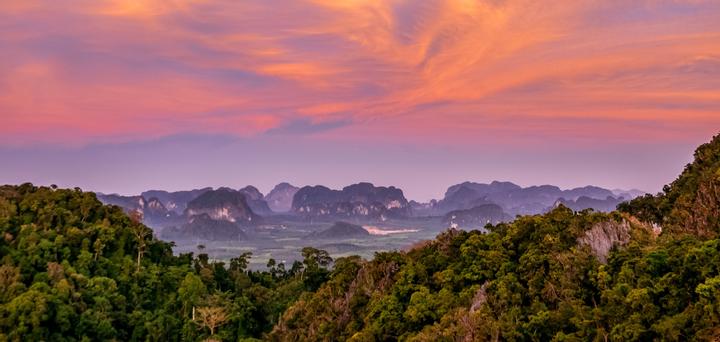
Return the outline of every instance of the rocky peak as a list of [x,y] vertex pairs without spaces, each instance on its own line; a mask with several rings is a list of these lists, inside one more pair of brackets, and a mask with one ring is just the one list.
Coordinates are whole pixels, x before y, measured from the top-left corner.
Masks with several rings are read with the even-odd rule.
[[250,185],[238,190],[240,192],[244,194],[247,200],[251,200],[255,201],[259,200],[263,200],[264,198],[263,194],[255,187]]
[[181,215],[184,211],[188,203],[205,192],[212,190],[212,188],[206,187],[207,188],[197,189],[186,191],[180,191],[170,192],[162,190],[152,190],[146,191],[141,194],[144,198],[157,198],[164,206],[167,210]]
[[151,198],[147,201],[147,207],[148,209],[157,210],[167,210],[164,205],[158,198],[155,197]]
[[293,198],[297,192],[298,192],[299,188],[285,182],[284,182],[277,185],[265,196],[265,200],[272,211],[277,212],[287,212],[291,210],[292,206]]
[[[158,198],[153,197],[145,202],[145,206],[143,212],[144,217],[151,222],[155,222],[163,220],[171,216],[171,212],[167,210],[167,209],[163,204]],[[172,215],[176,215],[173,212]]]
[[254,213],[261,215],[268,215],[272,214],[272,210],[269,208],[268,204],[265,200],[263,194],[255,187],[250,185],[237,191],[244,195],[246,199],[248,204]]
[[254,213],[250,207],[244,194],[230,189],[221,188],[217,190],[207,192],[192,201],[188,203],[185,215],[189,217],[206,214],[213,220],[223,220],[231,222],[246,223],[251,223],[256,222],[259,217]]

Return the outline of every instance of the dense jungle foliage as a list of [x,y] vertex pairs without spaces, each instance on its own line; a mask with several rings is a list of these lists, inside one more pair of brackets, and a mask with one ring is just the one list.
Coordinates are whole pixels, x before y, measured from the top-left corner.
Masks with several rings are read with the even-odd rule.
[[248,252],[226,263],[210,260],[206,254],[173,256],[170,244],[155,239],[150,229],[127,215],[118,207],[102,205],[92,193],[23,184],[19,186],[0,186],[0,341],[63,341],[142,340],[157,341],[214,339],[236,341],[254,337],[259,338],[273,326],[282,313],[302,292],[315,290],[328,276],[327,267],[331,260],[325,252],[311,248],[303,249],[304,263],[296,263],[289,268],[271,261],[267,272],[247,271]]
[[661,194],[643,197],[623,204],[613,213],[576,212],[561,206],[544,215],[518,217],[514,222],[489,226],[485,232],[449,230],[432,240],[402,251],[378,253],[370,262],[354,256],[332,260],[326,252],[312,248],[303,249],[304,260],[289,267],[271,262],[265,272],[247,270],[248,254],[242,254],[226,263],[210,260],[206,254],[173,256],[170,244],[157,240],[147,227],[115,207],[101,205],[91,193],[30,185],[0,186],[0,341],[148,340],[152,341],[199,340],[238,341],[256,339],[280,341],[550,341],[720,340],[720,136],[697,149],[694,162]]

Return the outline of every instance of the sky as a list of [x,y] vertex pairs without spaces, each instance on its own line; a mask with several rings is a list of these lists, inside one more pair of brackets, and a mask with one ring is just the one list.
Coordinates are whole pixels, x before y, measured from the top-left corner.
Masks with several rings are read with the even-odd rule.
[[147,189],[181,190],[207,186],[240,187],[251,183],[266,192],[283,180],[299,186],[321,184],[336,188],[361,181],[401,187],[409,198],[423,201],[442,196],[447,186],[464,181],[510,180],[521,185],[554,184],[566,188],[591,184],[611,188],[637,188],[654,193],[673,180],[691,158],[694,148],[720,131],[720,2],[699,0],[571,1],[497,0],[402,1],[398,0],[241,0],[0,0],[0,183],[30,182],[133,195]]

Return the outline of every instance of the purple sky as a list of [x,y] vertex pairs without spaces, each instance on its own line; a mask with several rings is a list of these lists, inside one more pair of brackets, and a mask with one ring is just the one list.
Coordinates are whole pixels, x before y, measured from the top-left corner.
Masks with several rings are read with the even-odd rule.
[[257,185],[264,192],[280,181],[338,187],[361,181],[402,187],[410,199],[424,200],[440,197],[448,186],[463,181],[509,180],[521,185],[554,184],[564,187],[595,185],[656,191],[674,179],[691,157],[695,147],[720,131],[720,2],[707,0],[600,1],[590,0],[560,1],[388,0],[348,1],[326,0],[25,0],[0,3],[0,183],[34,182],[131,195],[150,188],[174,190],[200,187]]
[[298,185],[321,184],[336,188],[360,181],[368,181],[381,185],[393,185],[401,187],[409,198],[419,200],[440,198],[449,185],[468,180],[473,181],[509,180],[524,185],[554,184],[563,187],[573,187],[591,184],[611,188],[638,188],[656,193],[665,184],[674,179],[691,157],[695,145],[708,140],[711,136],[700,137],[695,141],[682,144],[615,144],[598,140],[594,147],[577,149],[570,142],[550,145],[520,148],[489,144],[484,146],[424,146],[385,143],[341,144],[282,136],[257,137],[250,139],[214,136],[178,136],[150,141],[77,147],[32,147],[0,149],[0,159],[5,161],[0,178],[0,183],[18,183],[29,181],[39,184],[55,184],[65,187],[74,187],[110,193],[136,194],[149,189],[181,190],[209,186],[229,186],[238,188],[251,183],[265,193],[282,180]]

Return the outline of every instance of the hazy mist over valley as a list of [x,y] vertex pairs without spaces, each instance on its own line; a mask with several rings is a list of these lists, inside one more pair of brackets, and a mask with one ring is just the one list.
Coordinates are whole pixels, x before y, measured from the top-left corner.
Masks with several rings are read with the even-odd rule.
[[[493,181],[487,184],[467,182],[450,186],[443,198],[423,203],[407,199],[402,190],[394,187],[375,186],[370,183],[357,183],[336,191],[320,185],[298,187],[285,182],[277,185],[266,196],[253,186],[236,189],[225,187],[172,192],[157,190],[149,190],[135,196],[97,193],[98,197],[104,204],[120,206],[128,214],[138,214],[158,237],[175,244],[174,253],[206,253],[214,259],[228,260],[240,253],[249,251],[253,253],[250,263],[252,268],[265,268],[269,260],[274,259],[289,264],[301,259],[300,250],[307,245],[328,251],[333,258],[355,255],[369,258],[377,252],[406,249],[418,242],[431,239],[448,228],[471,230],[512,220],[519,215],[532,215],[546,213],[561,204],[579,212],[588,209],[600,212],[614,211],[618,204],[645,194],[638,190],[610,190],[592,186],[564,190],[552,185],[521,187],[510,182]],[[362,235],[348,226],[364,230]],[[335,229],[339,224],[347,229]]]

